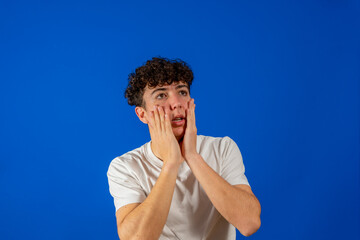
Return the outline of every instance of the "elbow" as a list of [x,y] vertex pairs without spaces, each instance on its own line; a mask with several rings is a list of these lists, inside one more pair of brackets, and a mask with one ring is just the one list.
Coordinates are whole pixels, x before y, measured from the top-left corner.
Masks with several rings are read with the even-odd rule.
[[125,235],[121,230],[119,226],[118,227],[118,235],[119,239],[123,240],[127,240],[128,238],[129,237]]
[[261,225],[261,222],[260,217],[257,218],[250,221],[248,221],[246,225],[240,228],[238,228],[239,231],[243,236],[248,237],[257,232]]
[[118,227],[118,236],[120,240],[128,240],[133,239],[137,236],[136,234],[132,235],[131,236],[130,232],[125,229],[124,229],[119,226]]
[[260,219],[261,211],[261,206],[259,202],[260,201],[257,201],[257,205],[252,213],[252,214],[247,217],[247,221],[243,222],[241,222],[243,223],[238,225],[239,227],[238,229],[240,233],[246,237],[253,235],[256,231],[257,232],[261,225],[261,217]]

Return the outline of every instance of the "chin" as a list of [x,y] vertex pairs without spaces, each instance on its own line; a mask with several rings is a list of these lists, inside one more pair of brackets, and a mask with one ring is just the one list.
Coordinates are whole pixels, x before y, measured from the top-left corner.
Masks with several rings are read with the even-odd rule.
[[177,140],[179,141],[183,138],[185,133],[185,129],[181,128],[175,128],[177,129],[173,129],[173,132]]

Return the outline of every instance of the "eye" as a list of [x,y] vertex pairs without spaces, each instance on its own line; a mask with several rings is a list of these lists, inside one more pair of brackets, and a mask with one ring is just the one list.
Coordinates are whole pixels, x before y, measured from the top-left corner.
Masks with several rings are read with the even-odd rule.
[[161,99],[166,98],[166,94],[165,93],[161,93],[157,95],[156,98],[157,99]]
[[188,94],[188,92],[184,90],[180,90],[182,91],[179,91],[179,94],[183,96],[187,96]]

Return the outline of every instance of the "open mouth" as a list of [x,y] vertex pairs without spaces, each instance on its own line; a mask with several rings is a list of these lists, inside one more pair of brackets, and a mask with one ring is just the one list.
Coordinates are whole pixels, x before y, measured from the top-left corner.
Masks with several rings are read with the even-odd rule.
[[176,115],[178,116],[173,117],[172,121],[170,122],[172,122],[172,126],[175,127],[184,125],[186,120],[184,116],[182,115]]
[[173,119],[172,122],[179,122],[185,119],[181,117],[177,117]]

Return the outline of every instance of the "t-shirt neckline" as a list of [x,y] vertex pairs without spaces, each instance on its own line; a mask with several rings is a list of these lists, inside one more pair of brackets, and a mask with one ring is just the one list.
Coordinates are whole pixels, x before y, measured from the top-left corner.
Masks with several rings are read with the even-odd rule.
[[[151,148],[151,141],[150,141],[146,143],[145,148],[145,155],[146,157],[151,163],[160,168],[162,168],[163,164],[163,161],[158,158],[153,152]],[[181,165],[178,174],[179,176],[182,175],[187,172],[191,170],[190,169],[187,164],[185,160]]]
[[145,146],[146,151],[145,153],[147,158],[154,164],[159,167],[161,168],[163,165],[163,161],[161,160],[157,157],[156,156],[152,151],[151,146],[151,142],[150,140],[147,144],[146,142],[146,148]]

